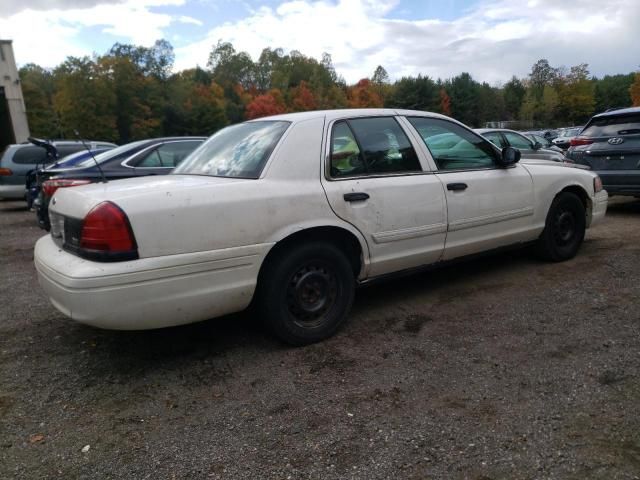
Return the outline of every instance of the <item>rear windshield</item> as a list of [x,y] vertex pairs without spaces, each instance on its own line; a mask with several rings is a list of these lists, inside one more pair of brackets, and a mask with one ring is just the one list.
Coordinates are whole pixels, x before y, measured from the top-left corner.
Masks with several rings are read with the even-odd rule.
[[22,146],[16,150],[13,157],[13,162],[17,164],[44,164],[47,160],[46,151],[44,148],[36,146]]
[[589,137],[612,136],[632,134],[640,134],[640,113],[634,114],[609,116],[597,118],[593,118],[582,134]]
[[281,121],[255,121],[236,125],[225,128],[217,132],[198,148],[177,167],[173,170],[172,174],[187,174],[242,178],[258,178],[271,153],[289,125],[289,122]]
[[106,161],[111,159],[145,144],[148,143],[148,140],[139,141],[126,144],[96,155],[95,154],[95,159],[91,157],[84,161],[75,165],[78,168],[83,168],[95,165],[95,163],[102,163]]

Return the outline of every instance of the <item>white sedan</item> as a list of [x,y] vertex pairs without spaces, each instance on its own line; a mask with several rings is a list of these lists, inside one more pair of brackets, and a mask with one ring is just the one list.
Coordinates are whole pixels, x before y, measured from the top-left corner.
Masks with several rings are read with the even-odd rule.
[[168,176],[123,180],[58,190],[50,205],[52,233],[38,240],[34,258],[40,282],[55,307],[78,322],[109,329],[151,329],[199,321],[242,310],[254,301],[258,313],[281,339],[292,344],[314,343],[333,334],[348,316],[356,285],[382,276],[513,245],[534,244],[540,255],[554,262],[570,259],[577,253],[588,227],[605,216],[608,196],[596,174],[550,162],[518,162],[521,153],[510,147],[501,150],[462,124],[442,115],[414,111],[372,109],[305,112],[271,117],[231,126],[216,133]]

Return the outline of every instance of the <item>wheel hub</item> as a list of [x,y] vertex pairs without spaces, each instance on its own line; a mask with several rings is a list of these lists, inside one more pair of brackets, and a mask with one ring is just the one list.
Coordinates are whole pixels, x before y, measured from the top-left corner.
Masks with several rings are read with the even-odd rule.
[[556,221],[556,226],[555,230],[557,239],[559,243],[564,244],[570,242],[574,235],[576,227],[576,222],[574,217],[572,213],[568,211],[563,211],[558,214]]
[[314,264],[304,265],[292,276],[287,291],[287,298],[288,310],[298,324],[308,328],[320,325],[324,320],[324,315],[334,305],[337,295],[337,281],[334,273],[325,264]]

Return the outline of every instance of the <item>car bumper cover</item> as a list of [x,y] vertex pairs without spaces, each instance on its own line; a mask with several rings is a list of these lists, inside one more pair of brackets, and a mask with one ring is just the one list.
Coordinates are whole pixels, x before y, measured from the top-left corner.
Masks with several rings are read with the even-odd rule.
[[241,310],[247,307],[253,295],[260,266],[272,244],[265,244],[112,263],[107,264],[84,260],[61,249],[52,239],[49,234],[36,242],[34,259],[39,281],[51,302],[59,311],[78,322],[105,329],[124,330],[144,330],[185,324],[212,318]]

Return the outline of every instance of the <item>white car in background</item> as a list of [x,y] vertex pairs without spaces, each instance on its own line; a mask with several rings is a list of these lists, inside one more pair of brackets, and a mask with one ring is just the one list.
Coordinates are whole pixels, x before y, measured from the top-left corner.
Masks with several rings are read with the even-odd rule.
[[35,244],[35,261],[40,283],[56,308],[78,322],[109,329],[151,329],[199,321],[242,310],[254,300],[258,312],[281,340],[298,345],[319,341],[333,334],[348,316],[356,285],[386,275],[512,245],[535,243],[540,254],[553,262],[573,258],[583,241],[585,230],[605,215],[608,197],[596,174],[543,161],[532,164],[519,164],[519,151],[511,147],[501,150],[462,124],[442,115],[415,111],[368,109],[307,112],[274,116],[227,127],[211,137],[168,176],[131,179],[58,190],[50,204],[52,231]]

